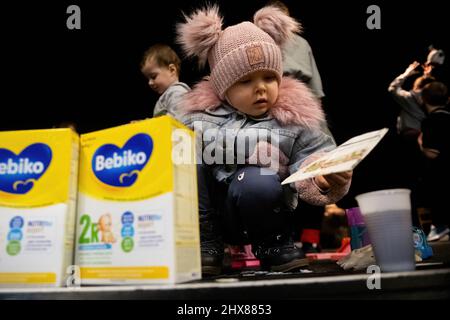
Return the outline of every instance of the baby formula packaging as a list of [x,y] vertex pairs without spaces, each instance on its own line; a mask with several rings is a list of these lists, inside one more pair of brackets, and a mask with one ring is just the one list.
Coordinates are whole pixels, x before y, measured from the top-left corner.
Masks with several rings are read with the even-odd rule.
[[82,284],[126,284],[175,283],[201,278],[196,167],[194,160],[194,132],[190,130],[169,116],[164,116],[108,129],[81,135],[80,167],[77,227],[76,263],[80,270]]
[[50,129],[46,130],[29,130],[0,132],[0,286],[5,287],[38,286],[64,286],[68,276],[66,272],[73,263],[73,254],[75,230],[78,159],[79,143],[78,135],[70,129]]

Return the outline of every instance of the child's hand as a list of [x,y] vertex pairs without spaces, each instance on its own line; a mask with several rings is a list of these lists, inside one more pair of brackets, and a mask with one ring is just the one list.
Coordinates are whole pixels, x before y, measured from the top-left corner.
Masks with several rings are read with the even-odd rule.
[[350,171],[348,171],[337,173],[330,174],[322,176],[318,176],[314,178],[317,185],[320,189],[324,190],[328,190],[336,186],[341,186],[345,185],[351,180],[353,172],[351,169]]

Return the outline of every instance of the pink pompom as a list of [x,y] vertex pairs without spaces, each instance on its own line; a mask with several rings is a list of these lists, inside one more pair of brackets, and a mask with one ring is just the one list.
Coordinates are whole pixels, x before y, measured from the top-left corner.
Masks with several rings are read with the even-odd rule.
[[296,33],[301,31],[301,24],[291,17],[286,14],[278,8],[274,6],[268,6],[261,9],[256,12],[253,19],[255,24],[256,25],[270,35],[279,46],[283,45],[286,41],[290,39],[292,35]]
[[196,11],[189,16],[185,16],[186,23],[177,24],[177,41],[182,47],[186,55],[189,57],[198,56],[200,67],[203,67],[206,63],[209,50],[213,47],[218,40],[222,31],[223,18],[219,14],[219,10],[217,6],[212,6],[204,9],[200,9]]

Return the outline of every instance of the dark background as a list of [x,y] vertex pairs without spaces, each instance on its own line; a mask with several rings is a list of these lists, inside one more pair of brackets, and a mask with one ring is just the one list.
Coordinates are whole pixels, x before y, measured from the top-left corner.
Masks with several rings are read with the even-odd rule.
[[[80,133],[106,128],[151,116],[153,107],[158,97],[149,88],[139,69],[141,57],[146,48],[157,42],[169,43],[181,55],[180,49],[174,42],[174,25],[182,20],[182,11],[188,13],[206,2],[202,1],[85,1],[74,0],[70,1],[24,1],[1,5],[1,60],[0,130],[36,129],[52,127],[63,121],[75,121]],[[399,109],[387,92],[388,84],[414,60],[425,62],[429,44],[442,49],[449,55],[448,19],[443,1],[423,1],[416,3],[405,1],[286,1],[293,16],[302,22],[304,29],[303,35],[311,44],[321,76],[325,93],[324,106],[332,132],[339,144],[357,134],[386,127],[391,129],[388,135],[356,170],[352,190],[347,198],[352,199],[354,194],[375,189],[402,186],[397,184],[397,172],[395,136],[395,120]],[[263,6],[267,1],[212,1],[219,3],[226,27],[252,18],[255,11]],[[205,73],[198,70],[194,60],[184,60],[180,79],[192,86]],[[81,30],[68,30],[66,26],[67,6],[77,4],[81,9]],[[370,30],[366,28],[367,6],[375,4],[381,8],[381,30]]]

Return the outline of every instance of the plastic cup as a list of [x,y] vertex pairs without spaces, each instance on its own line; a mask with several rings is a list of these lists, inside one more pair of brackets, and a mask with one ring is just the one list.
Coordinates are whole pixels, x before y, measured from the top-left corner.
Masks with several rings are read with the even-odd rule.
[[355,197],[365,221],[377,263],[383,272],[389,272],[408,271],[415,270],[415,263],[413,239],[411,215],[410,189],[386,189],[362,194]]

